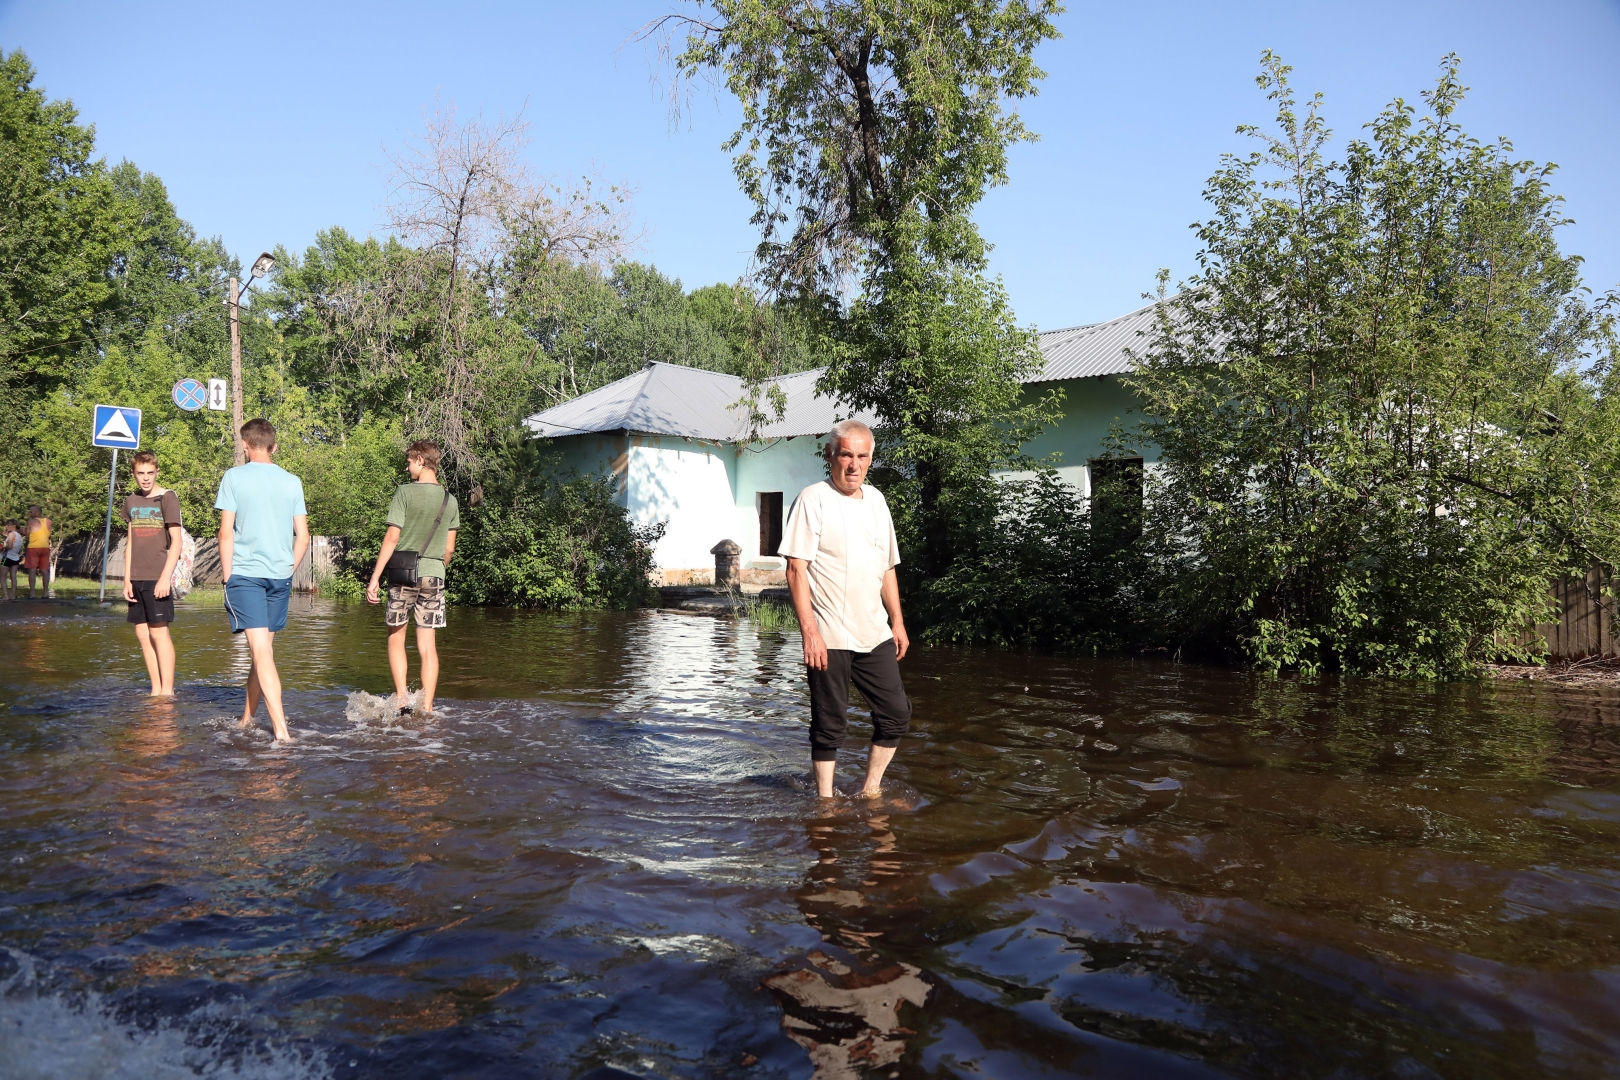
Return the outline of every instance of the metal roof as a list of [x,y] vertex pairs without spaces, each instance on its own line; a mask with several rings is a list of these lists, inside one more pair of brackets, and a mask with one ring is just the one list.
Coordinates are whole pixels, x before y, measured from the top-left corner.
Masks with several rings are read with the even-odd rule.
[[[744,380],[733,375],[654,361],[641,371],[529,417],[524,423],[538,435],[553,437],[596,432],[623,431],[676,436],[722,442],[743,440],[749,433],[748,409],[737,404],[744,396]],[[768,420],[757,433],[762,439],[825,434],[837,420],[850,416],[871,423],[875,417],[841,408],[835,400],[816,393],[815,385],[824,368],[766,380],[760,400]],[[774,384],[784,392],[787,403],[781,420],[776,420],[766,395]]]
[[[738,376],[655,361],[641,371],[529,417],[524,423],[539,436],[558,436],[619,430],[727,442],[748,437],[748,411],[737,404],[744,395],[744,381]],[[1030,383],[1124,373],[1133,367],[1126,350],[1141,347],[1143,336],[1153,328],[1155,305],[1151,304],[1110,321],[1039,334],[1039,344],[1046,364]],[[825,368],[768,379],[761,397],[762,412],[773,414],[766,394],[773,384],[786,394],[787,404],[781,420],[770,419],[757,433],[762,439],[825,434],[837,420],[850,416],[874,424],[871,413],[854,413],[814,389]]]
[[1152,304],[1109,321],[1073,328],[1044,332],[1039,335],[1039,343],[1045,362],[1042,373],[1029,381],[1033,383],[1123,373],[1131,371],[1134,364],[1126,354],[1126,349],[1140,349],[1146,344],[1142,339],[1154,326],[1156,304]]

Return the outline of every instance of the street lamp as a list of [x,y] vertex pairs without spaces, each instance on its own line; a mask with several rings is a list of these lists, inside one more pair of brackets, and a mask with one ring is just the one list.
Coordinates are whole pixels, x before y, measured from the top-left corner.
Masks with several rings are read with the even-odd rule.
[[275,265],[275,259],[269,252],[263,252],[252,264],[247,284],[240,287],[236,276],[229,277],[228,298],[233,397],[232,408],[233,425],[232,438],[234,445],[234,464],[244,465],[245,457],[240,438],[240,431],[244,421],[243,411],[242,366],[240,330],[240,295],[242,290],[248,288],[257,277],[267,275]]

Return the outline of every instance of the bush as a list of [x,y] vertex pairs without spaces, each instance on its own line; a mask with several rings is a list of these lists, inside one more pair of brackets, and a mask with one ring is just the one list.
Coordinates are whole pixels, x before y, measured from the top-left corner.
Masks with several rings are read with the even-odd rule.
[[950,520],[955,545],[947,572],[930,580],[911,579],[908,600],[926,641],[932,643],[1030,646],[1091,651],[1117,648],[1143,637],[1146,607],[1133,584],[1139,562],[1133,538],[1121,536],[1106,515],[1096,519],[1080,492],[1044,467],[1028,480],[995,480],[948,493],[942,505]]
[[365,596],[365,584],[352,573],[341,571],[326,573],[316,573],[315,578],[315,589],[319,596],[332,599],[357,600]]
[[632,608],[650,603],[656,595],[648,576],[654,568],[652,549],[665,526],[637,527],[630,522],[626,510],[614,501],[613,478],[576,476],[518,488],[506,494],[487,498],[480,507],[464,511],[450,581],[450,596],[454,603],[558,609],[597,608]]

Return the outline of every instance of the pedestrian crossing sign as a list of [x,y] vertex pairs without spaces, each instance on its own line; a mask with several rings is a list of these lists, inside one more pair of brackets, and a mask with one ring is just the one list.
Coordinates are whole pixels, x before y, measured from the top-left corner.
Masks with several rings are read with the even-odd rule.
[[139,447],[142,411],[138,408],[99,404],[95,406],[92,432],[92,442],[94,446],[122,449],[135,449]]

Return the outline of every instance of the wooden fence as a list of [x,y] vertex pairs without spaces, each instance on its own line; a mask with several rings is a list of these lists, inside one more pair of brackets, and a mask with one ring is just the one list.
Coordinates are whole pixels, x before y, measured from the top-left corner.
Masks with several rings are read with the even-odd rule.
[[1561,660],[1569,660],[1620,655],[1620,646],[1615,637],[1615,599],[1612,594],[1614,579],[1612,568],[1595,566],[1582,578],[1571,578],[1553,583],[1551,590],[1558,614],[1557,621],[1537,624],[1519,635],[1515,643],[1530,644],[1539,639],[1544,640],[1552,657]]
[[[300,591],[314,591],[316,576],[329,576],[341,566],[345,548],[344,539],[337,537],[313,536],[309,553],[296,569],[293,578],[293,589]],[[102,535],[98,533],[75,538],[64,543],[57,557],[56,572],[60,575],[98,577],[101,571]],[[193,577],[197,585],[218,585],[221,580],[217,537],[197,537]],[[115,535],[113,549],[107,561],[108,580],[121,582],[123,578],[125,539]]]

